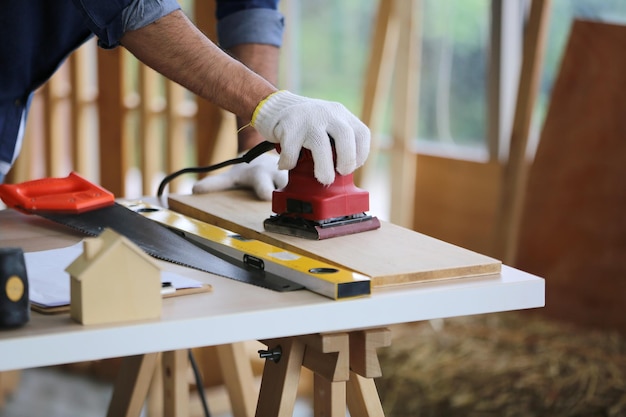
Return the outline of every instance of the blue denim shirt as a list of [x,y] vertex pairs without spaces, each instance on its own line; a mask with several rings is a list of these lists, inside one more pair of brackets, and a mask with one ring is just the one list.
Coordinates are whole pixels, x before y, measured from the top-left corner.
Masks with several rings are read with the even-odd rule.
[[[47,80],[70,53],[94,34],[98,37],[100,46],[110,48],[117,45],[127,26],[139,27],[149,23],[179,7],[175,0],[144,1],[140,0],[6,0],[0,4],[0,39],[12,40],[0,42],[0,182],[9,170],[20,149],[29,106],[33,92]],[[139,3],[153,6],[139,8]]]
[[[98,44],[104,48],[116,47],[125,31],[138,29],[179,8],[177,0],[8,0],[0,3],[0,38],[12,40],[8,42],[0,42],[0,184],[11,167],[20,150],[28,111],[33,92],[47,80],[70,53],[93,35],[98,38]],[[264,43],[280,46],[282,40],[283,18],[277,10],[278,0],[217,0],[218,33],[221,47],[228,48],[241,43]]]
[[282,46],[282,38],[284,26],[284,18],[278,11],[278,0],[217,0],[216,14],[218,39],[221,47],[227,49],[240,44],[251,43],[270,44],[278,47]]

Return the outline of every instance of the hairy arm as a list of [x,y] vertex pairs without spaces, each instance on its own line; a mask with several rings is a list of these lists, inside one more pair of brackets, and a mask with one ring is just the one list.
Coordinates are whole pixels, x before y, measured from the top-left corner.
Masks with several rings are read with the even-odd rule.
[[[227,52],[243,63],[249,68],[273,84],[277,86],[280,49],[272,45],[247,43],[249,44],[241,44],[230,48]],[[238,152],[246,151],[265,139],[255,129],[249,128],[238,131]],[[250,121],[237,116],[237,126],[239,130]]]
[[221,50],[194,26],[182,11],[175,11],[140,29],[126,32],[120,42],[141,61],[170,79],[180,84],[201,97],[233,113],[246,123],[250,121],[253,111],[260,101],[276,90],[273,85]]

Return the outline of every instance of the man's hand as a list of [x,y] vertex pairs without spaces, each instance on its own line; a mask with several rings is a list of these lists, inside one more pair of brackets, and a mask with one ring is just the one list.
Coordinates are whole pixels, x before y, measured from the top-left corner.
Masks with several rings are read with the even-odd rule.
[[283,90],[272,94],[258,104],[250,124],[257,129],[266,140],[280,144],[281,149],[278,168],[285,170],[294,168],[298,160],[301,148],[306,148],[311,151],[314,162],[314,175],[321,184],[330,185],[335,179],[335,167],[330,138],[333,137],[336,154],[336,169],[339,174],[346,175],[363,165],[368,156],[370,143],[370,132],[367,126],[363,123],[340,103],[302,97]]
[[276,152],[272,151],[261,155],[257,157],[249,163],[239,163],[223,173],[216,175],[208,176],[194,184],[192,191],[195,194],[205,193],[235,188],[253,188],[259,199],[269,201],[272,197],[272,192],[276,189],[286,186],[288,178],[288,171],[278,169],[278,156]]

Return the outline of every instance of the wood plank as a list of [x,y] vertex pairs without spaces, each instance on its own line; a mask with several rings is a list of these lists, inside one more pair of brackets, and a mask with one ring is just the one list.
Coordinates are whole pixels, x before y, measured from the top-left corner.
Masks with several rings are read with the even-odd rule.
[[623,308],[626,303],[626,184],[626,119],[623,114],[626,103],[626,54],[626,26],[576,21],[573,26],[552,95],[534,162],[529,173],[526,201],[521,225],[516,267],[546,277],[546,306],[540,313],[556,318],[583,325],[620,330],[626,334],[626,315]]
[[459,246],[487,255],[497,257],[493,248],[499,191],[501,186],[502,166],[498,161],[479,162],[421,154],[417,156],[417,164],[414,230]]
[[319,241],[309,240],[264,231],[263,222],[271,213],[271,203],[257,200],[249,190],[231,190],[223,192],[200,195],[169,195],[168,199],[170,208],[181,213],[235,232],[249,238],[257,239],[282,248],[344,267],[361,273],[371,278],[373,287],[401,284],[419,281],[428,281],[499,273],[501,265],[500,261],[447,243],[405,228],[386,222],[377,230]]

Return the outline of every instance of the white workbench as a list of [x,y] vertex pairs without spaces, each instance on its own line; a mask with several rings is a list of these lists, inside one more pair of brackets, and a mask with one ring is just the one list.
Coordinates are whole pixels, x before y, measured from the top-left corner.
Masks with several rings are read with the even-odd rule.
[[30,322],[22,328],[0,332],[0,370],[18,369],[203,346],[217,345],[241,341],[375,327],[432,319],[540,307],[544,305],[544,279],[504,266],[500,275],[425,283],[375,290],[371,297],[340,301],[334,301],[307,291],[279,293],[216,276],[167,264],[166,268],[172,269],[213,286],[213,292],[165,299],[161,319],[110,325],[84,326],[72,322],[68,314],[48,315],[32,313]]
[[[166,361],[183,360],[181,355],[188,348],[233,344],[237,342],[286,338],[297,344],[297,336],[348,332],[354,330],[371,329],[375,331],[389,325],[441,318],[543,307],[545,298],[544,279],[504,266],[500,274],[408,284],[373,289],[371,296],[339,301],[332,300],[306,290],[280,293],[213,275],[162,262],[164,268],[211,285],[212,292],[187,295],[164,299],[161,318],[157,319],[116,324],[83,326],[72,321],[68,314],[45,315],[33,312],[30,321],[22,328],[0,331],[0,371],[29,368],[117,357],[127,357],[107,415],[137,415],[145,395],[157,352],[168,352]],[[68,233],[66,228],[34,216],[26,216],[10,210],[0,210],[0,246],[21,246],[25,251],[49,249],[70,246],[82,239],[81,235]],[[188,415],[186,395],[177,392],[176,397],[166,396],[165,406],[172,415]],[[286,393],[265,395],[262,387],[259,402],[261,416],[277,405],[282,407]],[[366,390],[374,389],[372,379],[359,382],[361,399],[375,394]],[[184,371],[174,373],[178,377],[168,379],[168,387],[187,385]],[[247,403],[255,399],[248,394],[241,394]],[[371,414],[366,410],[360,415],[381,415],[382,411]],[[280,377],[293,378],[288,371]],[[276,372],[273,366],[268,373]]]

